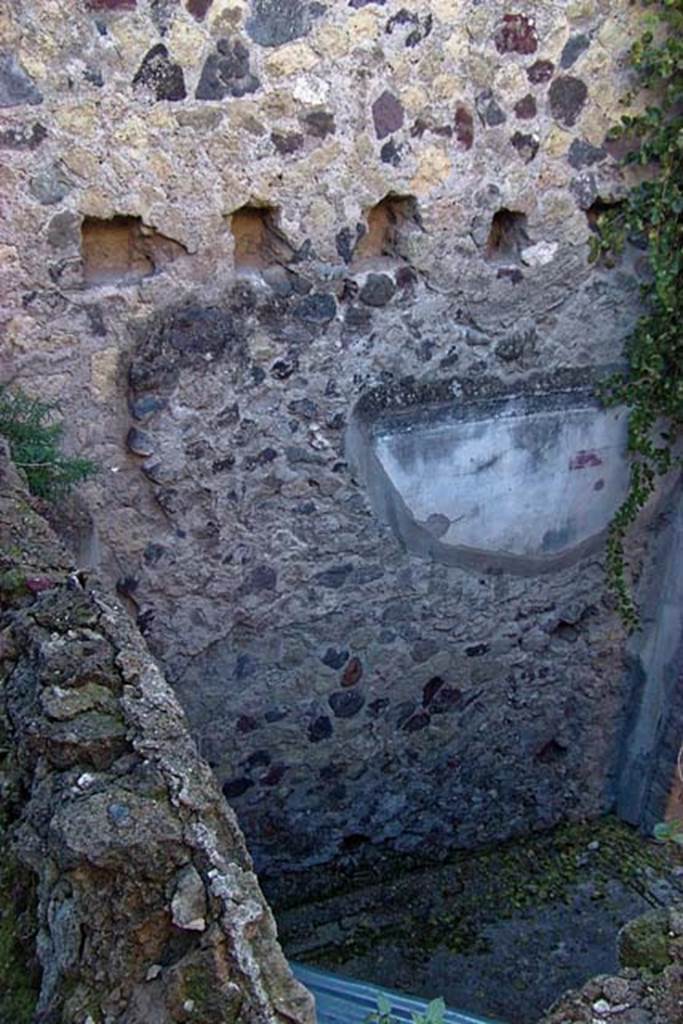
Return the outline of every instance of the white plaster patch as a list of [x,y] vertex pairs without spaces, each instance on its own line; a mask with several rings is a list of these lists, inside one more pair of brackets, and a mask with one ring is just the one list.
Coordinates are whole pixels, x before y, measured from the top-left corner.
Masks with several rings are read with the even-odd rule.
[[522,557],[560,556],[605,529],[628,488],[628,467],[624,457],[627,419],[623,410],[602,410],[590,407],[526,410],[512,400],[482,417],[422,424],[394,433],[380,434],[375,441],[377,457],[415,522],[428,530],[436,520],[445,526],[438,537],[443,544]]
[[295,80],[293,88],[293,97],[303,103],[319,104],[325,102],[329,94],[330,88],[329,83],[317,77],[307,75],[305,76],[300,76]]
[[524,248],[521,252],[521,258],[523,263],[530,267],[536,267],[546,265],[552,261],[558,249],[558,243],[542,241],[534,245]]

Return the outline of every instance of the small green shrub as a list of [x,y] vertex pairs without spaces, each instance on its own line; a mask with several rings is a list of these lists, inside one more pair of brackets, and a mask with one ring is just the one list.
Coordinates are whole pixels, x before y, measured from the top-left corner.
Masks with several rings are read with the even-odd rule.
[[683,847],[683,823],[679,819],[666,822],[660,822],[655,825],[653,832],[654,838],[660,842],[667,843],[671,843]]
[[8,440],[13,461],[25,476],[30,492],[39,497],[52,501],[64,496],[73,485],[91,476],[97,471],[97,467],[88,459],[67,457],[60,450],[60,443],[63,432],[63,424],[56,418],[58,410],[57,403],[31,398],[19,389],[12,390],[0,385],[0,435]]

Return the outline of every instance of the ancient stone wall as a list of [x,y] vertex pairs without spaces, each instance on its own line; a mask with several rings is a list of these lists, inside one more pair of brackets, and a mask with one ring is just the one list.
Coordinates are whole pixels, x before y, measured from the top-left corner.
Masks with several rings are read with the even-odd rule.
[[[3,375],[63,402],[70,446],[99,460],[100,476],[81,491],[85,508],[74,536],[83,564],[97,563],[114,578],[187,709],[196,736],[242,822],[259,868],[277,871],[353,853],[367,842],[434,852],[598,812],[610,804],[624,696],[621,630],[605,595],[601,554],[580,552],[550,572],[509,572],[500,565],[454,566],[405,552],[390,523],[382,523],[347,458],[344,428],[366,396],[419,410],[433,401],[474,401],[493,386],[528,395],[574,387],[617,360],[636,313],[643,254],[635,243],[616,267],[587,264],[589,241],[598,216],[625,188],[617,146],[605,138],[628,82],[627,50],[638,29],[638,9],[624,0],[548,0],[542,3],[243,0],[10,0],[1,13]],[[591,454],[575,453],[577,469],[598,465]]]
[[[312,1023],[313,999],[293,978],[277,942],[274,921],[260,891],[241,832],[191,738],[179,704],[117,600],[71,571],[70,559],[34,507],[0,445],[0,832],[4,857],[0,877],[0,1020],[14,1024],[38,1020],[47,1024],[227,1024]],[[32,999],[32,978],[39,990]]]

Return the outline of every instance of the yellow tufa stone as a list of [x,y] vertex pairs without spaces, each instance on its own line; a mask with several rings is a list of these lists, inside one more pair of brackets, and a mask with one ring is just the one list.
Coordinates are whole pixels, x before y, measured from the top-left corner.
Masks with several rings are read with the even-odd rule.
[[465,5],[462,0],[431,0],[430,9],[435,17],[446,23],[451,22],[457,17],[463,13]]
[[318,64],[320,58],[307,43],[295,42],[277,48],[266,57],[264,64],[267,73],[274,77],[283,77],[303,71],[308,71]]
[[558,158],[565,156],[571,144],[572,138],[571,134],[557,125],[555,125],[548,134],[543,144],[543,150],[549,157]]
[[90,361],[90,388],[93,395],[97,400],[105,402],[113,399],[117,393],[117,385],[119,354],[118,348],[111,346],[92,353]]
[[356,44],[375,39],[379,32],[379,16],[377,12],[372,11],[368,8],[364,8],[349,16],[347,26],[351,43]]
[[172,59],[186,68],[191,68],[197,65],[207,43],[207,34],[205,29],[195,22],[179,18],[175,18],[170,28],[167,40],[164,40]]
[[426,195],[446,181],[452,171],[452,164],[445,152],[438,146],[432,145],[425,148],[419,156],[417,169],[410,186],[416,195]]
[[50,351],[50,333],[46,336],[40,333],[40,328],[33,318],[22,314],[13,317],[4,325],[3,338],[3,348],[9,353],[13,352],[20,355],[37,351]]
[[320,55],[330,60],[336,61],[346,56],[350,49],[350,40],[348,30],[344,27],[332,24],[323,23],[316,28],[311,38],[311,47]]
[[459,78],[452,74],[440,74],[434,78],[430,92],[432,99],[443,102],[452,102],[462,97],[465,90],[465,83]]
[[423,111],[429,101],[429,97],[425,89],[417,85],[412,85],[402,91],[400,98],[405,110],[410,114],[415,115]]
[[76,175],[86,181],[91,181],[97,177],[101,171],[101,166],[97,154],[91,150],[87,150],[78,146],[74,146],[67,149],[62,156],[62,160],[66,167]]
[[128,16],[120,19],[112,19],[108,25],[108,31],[115,43],[117,52],[125,62],[124,69],[128,74],[134,74],[137,70],[145,55],[158,41],[155,29],[151,19],[141,16],[133,17]]
[[529,84],[527,76],[523,67],[517,64],[505,63],[500,66],[496,72],[494,80],[494,89],[504,96],[525,96],[529,91]]
[[106,219],[111,218],[117,212],[124,212],[115,208],[115,201],[109,192],[102,189],[103,188],[93,186],[84,190],[81,194],[79,202],[79,211],[84,215]]
[[78,137],[94,137],[100,131],[100,113],[97,106],[94,102],[86,102],[78,105],[69,106],[65,105],[57,108],[54,114],[55,121],[61,129]]

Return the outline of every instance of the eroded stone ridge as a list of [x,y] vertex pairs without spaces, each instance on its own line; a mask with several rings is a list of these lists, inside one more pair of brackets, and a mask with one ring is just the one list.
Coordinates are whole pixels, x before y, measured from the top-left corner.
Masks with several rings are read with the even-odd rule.
[[[2,600],[0,715],[6,730],[0,775],[5,849],[36,877],[37,956],[43,968],[35,1018],[62,1024],[178,1022],[269,1024],[314,1021],[310,996],[292,977],[278,945],[274,921],[260,891],[239,827],[188,733],[181,708],[120,606],[93,582],[70,570],[69,558],[34,511],[3,453],[0,463],[0,584]],[[10,1006],[13,977],[4,977],[0,1007]]]

